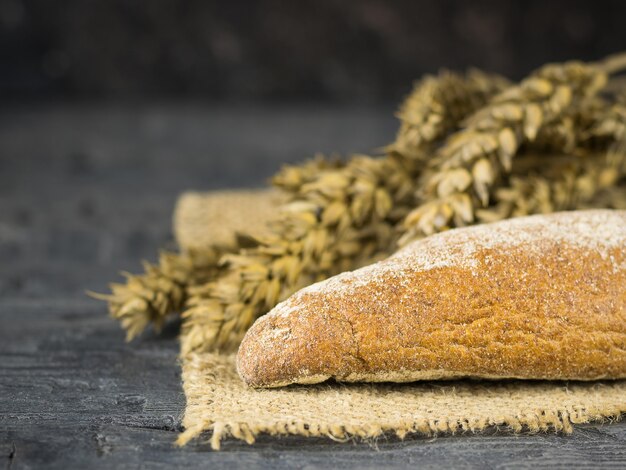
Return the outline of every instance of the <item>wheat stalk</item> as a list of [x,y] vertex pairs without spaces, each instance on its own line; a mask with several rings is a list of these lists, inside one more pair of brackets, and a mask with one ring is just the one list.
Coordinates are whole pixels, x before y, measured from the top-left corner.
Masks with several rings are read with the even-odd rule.
[[468,118],[463,129],[451,136],[443,147],[438,151],[431,170],[421,189],[421,204],[408,215],[404,222],[406,232],[400,240],[401,245],[413,239],[455,226],[463,226],[474,222],[476,210],[489,204],[494,187],[503,174],[510,173],[514,157],[524,143],[535,141],[542,129],[556,122],[581,103],[594,97],[607,82],[607,70],[613,71],[612,67],[602,64],[586,64],[579,62],[569,62],[564,64],[550,64],[543,67],[517,85],[511,87],[492,99],[490,103]]
[[273,235],[257,240],[258,245],[224,257],[223,262],[228,268],[216,280],[194,290],[189,303],[190,307],[183,315],[182,353],[214,347],[226,348],[235,345],[253,321],[296,290],[313,282],[387,254],[395,239],[394,227],[404,216],[411,204],[412,180],[399,161],[389,158],[373,158],[360,156],[353,158],[343,169],[322,171],[315,180],[302,186],[299,197],[285,206],[280,215],[272,224]]
[[411,94],[406,98],[397,114],[401,124],[394,143],[387,147],[388,152],[395,152],[407,159],[421,161],[428,158],[431,146],[457,128],[461,120],[476,110],[482,107],[497,93],[507,88],[510,84],[507,80],[499,76],[473,69],[464,75],[444,70],[436,76],[429,75],[417,82]]
[[621,193],[611,191],[625,174],[621,170],[626,160],[626,154],[603,151],[589,152],[584,151],[577,155],[565,154],[554,155],[546,154],[519,155],[506,184],[495,190],[492,205],[487,208],[476,210],[476,217],[479,222],[491,222],[504,219],[534,214],[593,207],[614,207],[620,204]]
[[602,109],[598,109],[593,115],[594,123],[586,133],[585,131],[585,137],[590,138],[596,138],[611,142],[616,142],[618,146],[623,145],[626,140],[626,89],[624,92],[616,97],[616,101],[609,106],[607,105]]
[[108,302],[110,315],[119,321],[126,332],[126,338],[129,342],[151,324],[158,333],[169,314],[181,312],[186,302],[188,286],[206,282],[219,271],[218,261],[223,251],[215,247],[181,253],[162,252],[156,265],[144,261],[144,274],[138,275],[123,273],[126,278],[126,283],[110,283],[111,294],[104,294],[89,292],[91,296]]
[[336,157],[328,158],[321,154],[316,154],[313,158],[297,165],[284,165],[271,179],[272,185],[279,188],[287,193],[293,194],[297,194],[302,186],[315,180],[315,179],[320,172],[327,170],[343,168],[346,164]]

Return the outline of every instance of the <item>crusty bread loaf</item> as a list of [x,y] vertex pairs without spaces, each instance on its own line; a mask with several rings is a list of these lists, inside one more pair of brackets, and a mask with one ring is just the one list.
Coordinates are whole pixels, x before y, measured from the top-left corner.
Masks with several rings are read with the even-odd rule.
[[247,333],[238,352],[237,367],[242,380],[254,387],[273,387],[296,383],[317,383],[332,377],[339,381],[407,381],[461,377],[588,380],[626,377],[626,211],[593,210],[526,217],[449,231],[417,241],[385,260],[358,270],[342,274],[299,291],[257,321]]

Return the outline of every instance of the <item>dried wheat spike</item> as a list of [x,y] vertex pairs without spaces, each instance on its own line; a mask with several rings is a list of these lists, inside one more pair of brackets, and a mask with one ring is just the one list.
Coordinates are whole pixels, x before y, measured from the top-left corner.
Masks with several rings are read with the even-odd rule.
[[603,207],[620,209],[626,207],[626,188],[618,186],[626,184],[626,101],[623,93],[617,96],[617,102],[611,103],[597,96],[580,100],[579,104],[551,125],[542,127],[535,141],[525,146],[521,154],[514,159],[511,174],[495,190],[490,207],[476,209],[476,221],[481,223],[537,213],[546,213],[555,211]]
[[578,153],[578,155],[520,155],[506,184],[495,190],[493,206],[475,211],[478,222],[490,222],[508,218],[540,213],[596,207],[619,207],[622,194],[613,190],[624,174],[621,170],[626,159],[626,154],[611,154],[604,151],[598,152]]
[[123,273],[126,278],[126,283],[114,283],[110,285],[111,294],[89,293],[94,297],[108,302],[110,315],[119,321],[126,331],[128,342],[139,334],[151,323],[156,331],[160,330],[167,316],[172,313],[180,313],[187,299],[187,287],[194,284],[206,282],[217,273],[217,262],[221,253],[220,249],[207,249],[181,253],[162,252],[156,265],[144,262],[144,274],[138,275]]
[[586,151],[595,148],[607,148],[603,145],[597,146],[595,141],[590,138],[591,129],[596,126],[600,118],[605,115],[610,106],[609,102],[599,95],[580,99],[577,104],[564,112],[562,116],[551,123],[541,126],[534,141],[526,141],[522,151],[530,153],[569,154],[582,150]]
[[[615,101],[612,103],[604,103],[605,107],[594,109],[593,113],[589,113],[589,124],[583,133],[583,138],[590,142],[589,148],[603,149],[607,149],[606,160],[618,173],[617,180],[621,179],[623,184],[626,184],[626,163],[626,159],[624,156],[626,153],[626,88],[622,88],[614,97]],[[606,199],[613,193],[607,187],[604,191]]]
[[301,187],[309,182],[314,181],[318,173],[330,169],[338,169],[346,165],[337,157],[327,158],[320,154],[316,154],[314,158],[297,165],[284,165],[279,172],[274,175],[271,180],[273,186],[277,187],[287,192],[297,194]]
[[550,64],[543,67],[519,84],[511,87],[492,99],[490,103],[467,119],[464,129],[452,135],[440,150],[434,162],[436,166],[426,180],[420,193],[422,203],[408,215],[404,223],[407,230],[399,243],[405,243],[414,238],[444,230],[452,226],[462,226],[474,222],[476,209],[489,205],[494,184],[506,173],[510,173],[515,155],[523,143],[534,142],[542,128],[555,122],[583,100],[595,96],[607,82],[607,74],[603,66],[578,62],[570,62],[563,64]]
[[349,161],[344,168],[321,171],[316,178],[301,186],[298,197],[283,208],[279,216],[270,225],[274,235],[257,240],[259,245],[225,256],[222,261],[228,268],[214,281],[193,290],[188,309],[183,314],[182,353],[213,348],[227,348],[236,344],[254,320],[299,288],[384,255],[394,246],[396,237],[394,226],[405,216],[411,202],[412,179],[400,160],[393,158],[376,159],[359,155]]
[[486,104],[490,98],[510,85],[508,81],[502,77],[485,73],[474,69],[463,75],[448,71],[441,71],[438,76],[428,76],[417,82],[411,94],[405,99],[397,115],[401,123],[395,142],[388,147],[387,151],[396,152],[406,158],[414,160],[422,160],[427,157],[426,149],[433,143],[443,138],[458,127],[461,120]]
[[626,141],[626,90],[622,90],[624,91],[616,97],[616,101],[610,105],[596,111],[592,116],[593,124],[585,135],[588,137],[595,138],[603,141],[616,142],[618,146]]

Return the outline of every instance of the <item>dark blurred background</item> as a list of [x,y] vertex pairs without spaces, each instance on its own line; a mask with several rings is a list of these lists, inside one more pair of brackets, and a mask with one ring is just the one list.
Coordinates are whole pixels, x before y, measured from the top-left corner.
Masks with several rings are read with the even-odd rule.
[[219,1],[195,0],[0,0],[0,94],[4,101],[67,98],[87,99],[144,100],[179,98],[234,102],[320,101],[328,103],[366,103],[397,102],[409,89],[413,79],[443,67],[458,69],[475,66],[517,78],[544,62],[571,58],[592,59],[626,48],[626,1],[511,1],[319,0],[283,1],[279,0]]

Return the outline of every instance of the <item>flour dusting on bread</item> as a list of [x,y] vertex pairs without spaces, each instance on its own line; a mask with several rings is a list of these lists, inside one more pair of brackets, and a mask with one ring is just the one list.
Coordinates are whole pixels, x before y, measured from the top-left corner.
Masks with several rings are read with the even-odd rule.
[[[353,271],[343,273],[300,290],[297,294],[354,290],[364,283],[383,279],[404,269],[418,270],[422,271],[445,267],[457,267],[472,268],[477,266],[478,261],[475,255],[479,250],[495,248],[505,249],[512,246],[525,246],[531,250],[540,250],[542,245],[536,242],[550,240],[554,243],[563,243],[595,250],[606,258],[611,248],[626,246],[626,232],[624,228],[626,216],[624,211],[619,211],[599,209],[595,210],[564,212],[510,219],[499,222],[449,230],[414,242],[400,250],[387,259]],[[277,305],[268,315],[287,316],[299,309],[293,297]],[[615,270],[623,267],[615,265]]]

